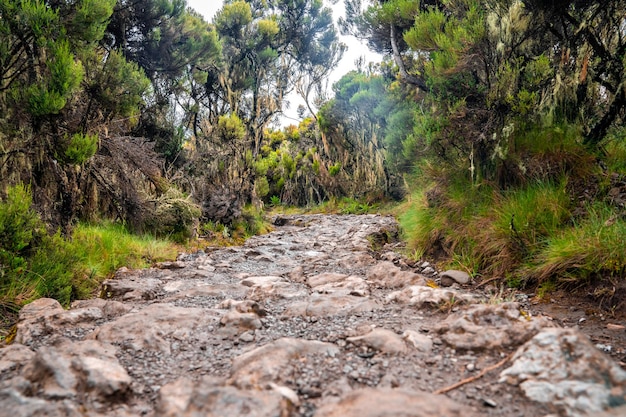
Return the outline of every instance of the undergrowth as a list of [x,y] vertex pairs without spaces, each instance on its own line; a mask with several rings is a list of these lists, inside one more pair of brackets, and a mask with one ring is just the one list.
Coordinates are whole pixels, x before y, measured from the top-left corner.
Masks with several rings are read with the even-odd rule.
[[[523,149],[524,159],[511,158],[526,171],[522,181],[517,180],[505,186],[497,186],[485,180],[477,181],[461,169],[421,168],[421,177],[414,180],[412,195],[396,210],[407,245],[407,253],[414,257],[434,258],[442,268],[456,268],[487,279],[495,279],[514,287],[534,285],[543,293],[548,293],[558,286],[589,283],[594,280],[623,280],[626,274],[626,221],[621,208],[604,198],[611,186],[609,179],[624,174],[626,147],[620,139],[608,142],[602,155],[605,165],[595,163],[597,158],[578,144],[573,129],[547,130],[545,142],[537,131],[524,136],[518,143],[518,149]],[[586,184],[593,175],[601,186],[591,198],[584,189],[577,189],[577,184]],[[529,149],[528,143],[541,143],[545,145],[539,149]],[[558,134],[560,146],[548,141]],[[561,136],[568,136],[568,141],[562,140]]]
[[173,243],[146,235],[142,236],[132,235],[123,225],[106,222],[98,225],[78,224],[69,238],[63,237],[60,233],[48,234],[45,225],[32,207],[32,198],[28,187],[19,185],[8,189],[7,198],[0,202],[0,305],[18,307],[40,297],[56,298],[65,307],[73,300],[92,296],[101,282],[121,266],[136,267],[145,267],[156,261],[175,258],[180,248]]

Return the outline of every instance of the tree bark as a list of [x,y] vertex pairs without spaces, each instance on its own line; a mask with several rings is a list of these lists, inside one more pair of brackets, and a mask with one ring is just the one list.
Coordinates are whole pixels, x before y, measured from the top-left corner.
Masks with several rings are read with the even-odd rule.
[[402,80],[410,84],[414,85],[420,89],[425,92],[429,92],[430,88],[426,84],[424,80],[413,75],[408,73],[405,65],[401,55],[399,49],[397,42],[397,34],[395,26],[392,23],[390,26],[390,39],[393,53],[393,57],[395,62],[399,69],[400,76]]

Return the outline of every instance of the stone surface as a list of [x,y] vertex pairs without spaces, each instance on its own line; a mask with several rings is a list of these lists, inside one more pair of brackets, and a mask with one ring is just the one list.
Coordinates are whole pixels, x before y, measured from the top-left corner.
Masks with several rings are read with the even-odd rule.
[[103,325],[89,336],[103,342],[114,343],[120,343],[135,350],[156,350],[166,353],[170,353],[170,338],[180,340],[186,339],[200,327],[213,323],[212,316],[205,309],[177,307],[169,304],[151,304],[139,311],[130,313]]
[[300,316],[309,317],[321,317],[343,315],[349,315],[371,311],[381,308],[380,304],[373,300],[359,296],[335,294],[325,295],[314,294],[308,300],[292,304],[286,311],[283,316],[288,317]]
[[463,294],[451,289],[444,289],[418,285],[414,285],[405,288],[402,290],[390,293],[387,297],[387,302],[396,302],[415,306],[419,307],[424,305],[433,306],[441,305],[446,303],[469,302],[473,301],[474,297],[468,294]]
[[407,347],[402,337],[394,332],[386,329],[374,329],[365,335],[346,338],[346,340],[356,345],[361,345],[383,353],[398,354],[407,352]]
[[273,342],[260,347],[234,358],[232,365],[232,373],[229,382],[241,388],[251,388],[261,384],[279,380],[283,371],[291,360],[310,355],[334,356],[339,353],[338,347],[329,343],[288,338],[282,338]]
[[255,392],[240,390],[232,386],[221,386],[214,380],[210,378],[204,378],[199,383],[183,378],[161,388],[157,402],[155,417],[192,417],[201,416],[214,417],[231,416],[264,417],[287,416],[289,412],[289,403],[280,393],[272,391]]
[[367,281],[371,284],[383,288],[389,288],[389,289],[406,287],[407,286],[417,284],[423,285],[426,281],[425,277],[410,271],[404,271],[389,261],[381,262],[370,268],[367,273]]
[[581,333],[574,329],[550,328],[542,331],[517,350],[512,365],[501,373],[501,380],[510,384],[519,385],[529,399],[556,407],[561,414],[572,417],[595,415],[612,407],[626,405],[626,372],[603,354]]
[[464,285],[469,283],[471,278],[469,274],[463,271],[455,270],[448,270],[439,274],[442,287],[443,286],[448,287],[456,283]]
[[456,349],[473,350],[495,349],[512,346],[517,346],[527,341],[543,328],[553,324],[542,317],[528,318],[521,314],[519,304],[512,302],[508,302],[496,305],[482,304],[469,306],[457,313],[452,314],[436,328],[442,340]]
[[468,407],[458,404],[446,397],[412,390],[383,388],[379,389],[367,388],[350,392],[341,398],[338,403],[326,405],[317,410],[314,417],[386,417],[390,416],[399,417],[430,417],[434,416],[459,417],[470,417],[479,415]]

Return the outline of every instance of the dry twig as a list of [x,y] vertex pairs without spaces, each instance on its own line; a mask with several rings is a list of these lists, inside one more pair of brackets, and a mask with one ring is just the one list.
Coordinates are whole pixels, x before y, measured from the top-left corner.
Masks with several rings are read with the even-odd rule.
[[460,381],[452,385],[438,390],[433,393],[435,394],[443,394],[458,388],[464,385],[479,379],[489,372],[498,368],[502,366],[508,362],[512,357],[514,352],[512,352],[499,362],[493,365],[486,368],[478,374],[467,378]]

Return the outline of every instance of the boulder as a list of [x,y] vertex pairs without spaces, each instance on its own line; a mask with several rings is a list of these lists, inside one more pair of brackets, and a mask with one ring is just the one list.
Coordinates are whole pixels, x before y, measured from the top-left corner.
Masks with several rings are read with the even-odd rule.
[[434,329],[445,343],[456,349],[477,351],[487,349],[495,349],[519,346],[534,336],[544,327],[553,326],[552,322],[543,317],[532,318],[521,314],[519,303],[509,302],[496,305],[482,304],[472,305],[459,312],[452,314]]
[[426,283],[426,278],[419,274],[409,271],[404,271],[389,261],[381,262],[370,268],[367,273],[367,281],[372,285],[382,288],[394,289],[395,288],[401,288],[412,285],[422,285]]
[[339,348],[333,344],[294,338],[282,338],[240,355],[233,360],[232,367],[232,372],[229,382],[242,389],[246,389],[267,383],[280,381],[281,376],[284,376],[290,361],[306,355],[327,355],[334,356],[339,353]]
[[561,415],[572,417],[596,416],[605,411],[611,415],[611,408],[626,404],[626,372],[591,343],[586,336],[575,329],[548,328],[543,330],[518,349],[512,360],[512,365],[500,374],[500,381],[519,386],[530,400],[556,407]]
[[221,386],[212,378],[205,378],[198,382],[183,378],[164,386],[160,389],[154,417],[192,417],[201,416],[214,417],[231,416],[266,417],[285,416],[289,415],[290,404],[284,396],[274,391],[262,391],[256,390],[252,391],[242,390],[232,386]]

